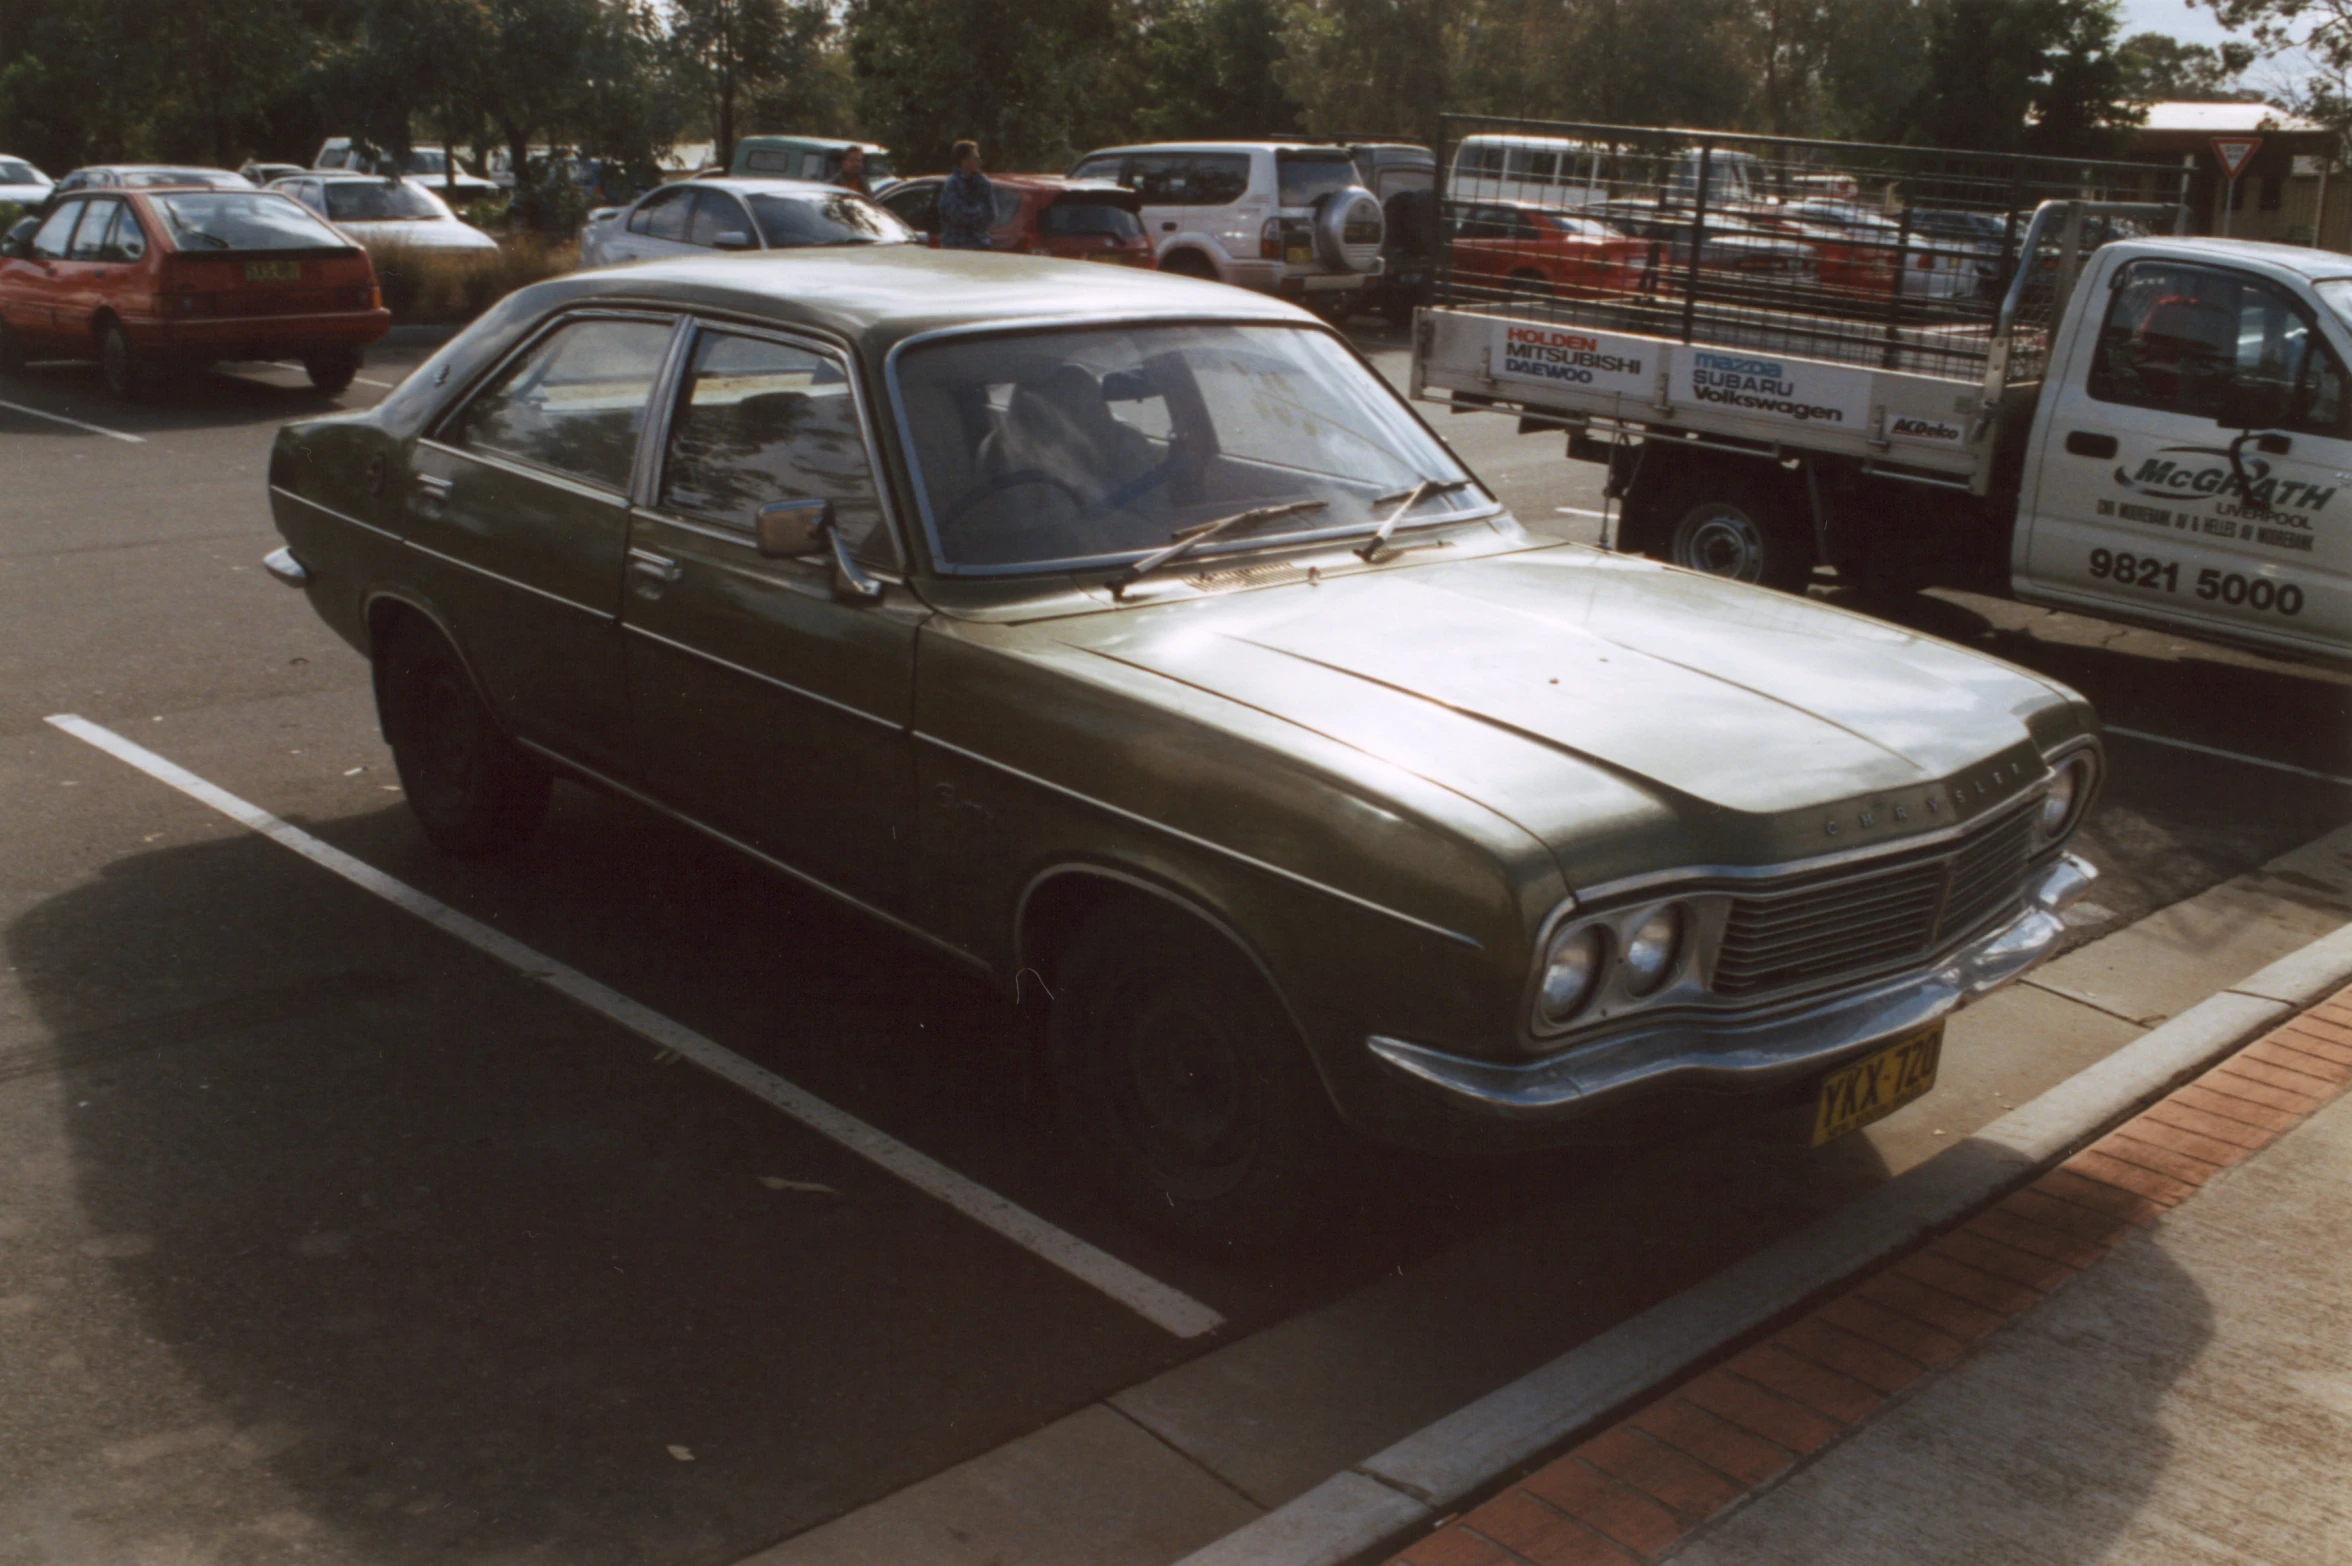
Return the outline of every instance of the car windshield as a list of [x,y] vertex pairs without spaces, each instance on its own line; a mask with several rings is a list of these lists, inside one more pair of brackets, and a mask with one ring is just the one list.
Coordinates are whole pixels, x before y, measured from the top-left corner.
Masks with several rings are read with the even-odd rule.
[[121,179],[122,186],[133,188],[146,188],[189,185],[220,186],[245,183],[240,176],[221,171],[197,169],[150,169],[125,173]]
[[153,197],[151,202],[175,248],[183,252],[348,249],[348,244],[297,202],[279,193],[218,191]]
[[324,190],[328,217],[337,222],[399,221],[432,220],[444,216],[435,200],[409,186],[389,181],[342,181],[325,184]]
[[[1194,559],[1305,536],[1368,533],[1419,483],[1468,477],[1388,386],[1328,335],[1285,325],[1172,324],[951,338],[912,349],[893,372],[893,389],[912,440],[931,541],[942,569],[976,574],[1117,566],[1166,547],[1184,532],[1247,509],[1317,502],[1271,526],[1240,529],[1200,548]],[[1471,486],[1427,495],[1402,525],[1490,513],[1494,502]]]
[[1302,154],[1284,152],[1278,155],[1279,183],[1279,204],[1286,208],[1311,207],[1329,194],[1361,183],[1354,164],[1345,153]]
[[886,210],[851,192],[812,191],[805,193],[752,193],[747,199],[769,248],[909,242],[920,238],[916,231]]
[[1064,195],[1038,215],[1038,233],[1049,235],[1106,235],[1123,240],[1141,237],[1144,232],[1136,215],[1109,200],[1076,195]]
[[0,184],[19,185],[43,183],[42,179],[30,165],[19,161],[0,159]]

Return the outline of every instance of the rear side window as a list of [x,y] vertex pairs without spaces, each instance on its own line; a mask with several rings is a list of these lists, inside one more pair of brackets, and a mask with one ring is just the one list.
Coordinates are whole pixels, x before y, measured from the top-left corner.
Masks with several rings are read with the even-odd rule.
[[760,506],[798,498],[831,500],[843,541],[867,558],[894,561],[851,382],[839,360],[801,347],[711,330],[699,337],[665,452],[660,498],[663,508],[751,532]]
[[651,392],[675,331],[670,321],[587,318],[560,325],[513,362],[452,421],[444,438],[463,448],[504,456],[625,492]]
[[742,166],[746,171],[791,177],[799,175],[802,155],[798,150],[764,149],[747,151],[742,160]]
[[145,236],[136,213],[128,203],[120,203],[100,253],[100,260],[122,263],[134,262],[144,257],[147,247]]
[[[1359,184],[1355,165],[1343,154],[1336,153],[1325,156],[1304,156],[1293,153],[1281,153],[1277,159],[1279,174],[1279,204],[1286,208],[1312,207],[1329,194]],[[1556,163],[1554,155],[1544,154],[1547,168]]]
[[742,206],[732,195],[716,190],[705,190],[696,193],[693,210],[685,234],[686,242],[705,247],[717,247],[722,235],[735,234],[745,241],[751,240],[751,223]]
[[[1226,205],[1242,200],[1248,192],[1250,177],[1250,160],[1248,154],[1208,154],[1191,158],[1191,192],[1187,199],[1194,205]],[[1352,165],[1346,164],[1342,164],[1352,173]]]

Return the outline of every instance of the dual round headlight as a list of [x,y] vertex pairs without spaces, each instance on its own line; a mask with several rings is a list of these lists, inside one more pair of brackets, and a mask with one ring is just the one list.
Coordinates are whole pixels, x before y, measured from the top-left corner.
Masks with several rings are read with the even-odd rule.
[[1624,995],[1637,999],[1653,994],[1672,977],[1681,956],[1687,919],[1681,905],[1668,903],[1617,918],[1604,918],[1567,924],[1553,934],[1547,946],[1538,983],[1535,1018],[1540,1028],[1553,1029],[1568,1025],[1613,975]]
[[2036,825],[2041,838],[2046,842],[2058,838],[2074,821],[2087,797],[2091,777],[2090,763],[2086,757],[2077,756],[2058,766],[2038,809]]

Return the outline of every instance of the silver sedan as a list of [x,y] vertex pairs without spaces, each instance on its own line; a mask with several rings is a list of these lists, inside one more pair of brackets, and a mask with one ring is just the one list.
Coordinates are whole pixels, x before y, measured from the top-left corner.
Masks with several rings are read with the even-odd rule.
[[728,251],[754,251],[826,246],[923,243],[923,235],[869,199],[839,187],[804,181],[771,179],[716,179],[666,185],[649,192],[629,207],[604,209],[592,213],[581,238],[580,259],[582,267]]

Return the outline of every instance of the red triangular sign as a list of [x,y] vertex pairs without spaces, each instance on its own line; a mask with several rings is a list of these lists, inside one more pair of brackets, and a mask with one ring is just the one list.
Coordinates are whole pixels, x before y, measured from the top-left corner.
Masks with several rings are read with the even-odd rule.
[[2223,137],[2211,138],[2211,146],[2228,179],[2235,180],[2240,176],[2260,146],[2262,138],[2257,136]]

